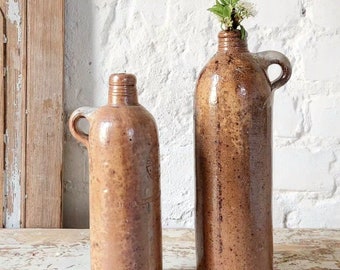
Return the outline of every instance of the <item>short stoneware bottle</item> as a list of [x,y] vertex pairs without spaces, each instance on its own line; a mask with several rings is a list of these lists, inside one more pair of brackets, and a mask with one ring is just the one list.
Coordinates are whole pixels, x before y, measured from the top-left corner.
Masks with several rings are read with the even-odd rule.
[[[110,270],[114,269],[129,270],[162,270],[162,254],[160,192],[159,147],[157,130],[154,118],[145,108],[138,103],[135,76],[130,74],[114,74],[110,76],[109,86],[108,104],[98,109],[83,107],[76,110],[69,119],[69,127],[72,134],[76,139],[87,147],[89,155],[90,185],[90,230],[91,252],[91,270]],[[89,135],[79,130],[77,123],[82,117],[89,121]]]
[[[249,53],[247,46],[247,41],[242,39],[240,31],[223,31],[219,33],[218,50],[202,71],[198,81],[195,96],[195,141],[196,163],[196,229],[197,251],[197,269],[212,270],[268,270],[273,269],[273,247],[271,206],[272,194],[271,129],[271,107],[272,91],[284,85],[289,79],[291,75],[291,66],[289,60],[279,52],[271,51],[256,53]],[[273,64],[278,64],[283,69],[281,74],[274,82],[269,80],[267,72],[268,67]]]

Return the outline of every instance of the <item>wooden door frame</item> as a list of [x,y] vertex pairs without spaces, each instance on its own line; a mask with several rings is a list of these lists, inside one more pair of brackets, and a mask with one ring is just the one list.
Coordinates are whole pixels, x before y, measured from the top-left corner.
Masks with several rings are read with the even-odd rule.
[[61,227],[62,217],[61,211],[62,193],[62,176],[63,120],[63,88],[64,26],[64,0],[39,0],[35,1],[17,0],[1,1],[0,6],[5,15],[6,21],[5,78],[5,106],[1,106],[5,111],[4,131],[5,153],[0,156],[5,167],[0,182],[0,186],[4,187],[4,198],[0,203],[0,217],[5,228],[34,227]]

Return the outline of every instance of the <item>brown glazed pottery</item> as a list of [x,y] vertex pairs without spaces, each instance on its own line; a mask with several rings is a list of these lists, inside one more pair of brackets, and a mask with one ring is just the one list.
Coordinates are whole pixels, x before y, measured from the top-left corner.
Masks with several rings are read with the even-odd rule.
[[[195,140],[196,162],[196,229],[197,251],[197,270],[216,270],[268,270],[273,269],[273,253],[271,199],[272,193],[271,148],[271,103],[272,91],[282,86],[289,80],[291,73],[291,66],[288,59],[279,52],[271,51],[256,53],[249,53],[247,46],[247,41],[241,39],[240,31],[221,31],[219,35],[218,51],[201,72],[198,82],[195,97]],[[281,76],[272,82],[268,79],[267,70],[271,64],[279,64],[283,70]]]
[[[137,100],[136,79],[134,75],[126,74],[113,74],[110,78],[110,84],[108,104],[98,109],[94,109],[83,107],[75,111],[70,118],[69,125],[72,135],[87,147],[89,154],[90,180],[90,228],[91,250],[91,270],[158,270],[162,269],[162,254],[160,196],[159,150],[157,130],[154,118]],[[88,135],[78,129],[77,123],[82,117],[89,121],[90,127]]]

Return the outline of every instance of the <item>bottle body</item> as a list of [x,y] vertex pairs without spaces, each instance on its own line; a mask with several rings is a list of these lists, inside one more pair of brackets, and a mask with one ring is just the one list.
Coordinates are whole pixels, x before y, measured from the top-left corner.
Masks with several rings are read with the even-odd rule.
[[91,250],[91,270],[98,270],[124,269],[146,270],[153,269],[157,270],[162,269],[161,228],[160,193],[159,150],[157,130],[155,122],[151,114],[134,99],[132,103],[121,92],[112,95],[110,100],[114,102],[85,115],[90,124],[87,145],[89,156],[90,178],[90,228]]
[[195,142],[196,164],[196,229],[197,251],[197,269],[203,270],[220,269],[236,270],[241,269],[272,269],[273,240],[272,234],[271,199],[272,194],[271,151],[271,93],[273,88],[266,74],[266,64],[261,55],[250,54],[241,43],[240,49],[235,41],[235,36],[230,37],[226,34],[220,42],[221,47],[202,72],[197,85],[195,97]]
[[[104,107],[96,113],[108,116],[98,121],[92,121],[89,140],[91,146],[89,150],[90,182],[90,216],[92,261],[93,269],[110,269],[114,266],[118,269],[161,269],[161,244],[159,170],[157,130],[153,120],[142,106],[122,107],[124,108]],[[97,118],[95,113],[92,118]]]

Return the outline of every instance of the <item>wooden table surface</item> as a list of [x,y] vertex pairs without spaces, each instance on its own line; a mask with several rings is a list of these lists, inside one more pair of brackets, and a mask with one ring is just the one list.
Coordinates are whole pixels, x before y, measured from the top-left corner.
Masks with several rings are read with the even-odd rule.
[[[71,269],[76,270],[90,270],[89,244],[89,230],[70,230],[30,229],[10,230],[4,229],[0,231],[0,270],[45,270],[56,269],[67,270]],[[340,230],[276,230],[274,234],[275,249],[275,269],[286,270],[302,270],[306,269],[320,270],[325,269],[330,270],[340,269]],[[190,270],[195,268],[194,231],[185,229],[168,229],[163,231],[164,251],[164,269],[174,269]]]

